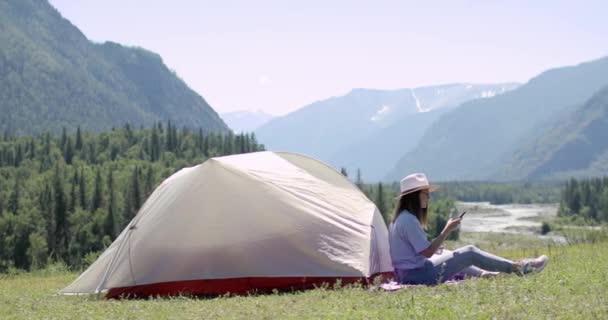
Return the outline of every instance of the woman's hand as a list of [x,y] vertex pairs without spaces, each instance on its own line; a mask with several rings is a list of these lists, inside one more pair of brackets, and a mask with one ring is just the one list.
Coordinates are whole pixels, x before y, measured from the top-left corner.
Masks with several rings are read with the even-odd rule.
[[440,235],[431,242],[430,246],[426,249],[420,252],[420,254],[429,259],[436,252],[448,235],[451,232],[457,228],[461,222],[462,218],[454,218],[447,221],[446,225]]
[[457,229],[461,222],[462,218],[452,218],[448,220],[442,232],[443,233],[447,234],[446,235]]

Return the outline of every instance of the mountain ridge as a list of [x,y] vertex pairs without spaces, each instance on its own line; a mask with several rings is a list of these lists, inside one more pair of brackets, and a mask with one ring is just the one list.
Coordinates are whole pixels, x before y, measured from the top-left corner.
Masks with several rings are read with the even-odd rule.
[[[23,0],[17,1],[0,2],[0,40],[4,45],[0,49],[0,82],[4,83],[0,91],[0,130],[16,134],[40,133],[44,131],[59,132],[63,127],[72,128],[80,126],[87,130],[102,131],[128,122],[134,125],[151,125],[157,121],[171,120],[176,126],[201,127],[210,132],[229,132],[228,128],[202,97],[192,90],[187,85],[165,66],[160,56],[145,49],[126,47],[113,42],[93,43],[75,26],[46,1]],[[147,78],[137,73],[148,70]]]
[[225,112],[220,113],[220,116],[228,126],[236,132],[250,132],[255,130],[269,121],[276,117],[276,116],[266,113],[261,110],[254,111],[243,110],[239,111]]
[[446,114],[432,125],[416,147],[411,151],[403,156],[396,166],[384,178],[388,180],[394,180],[408,172],[423,171],[436,180],[475,180],[491,178],[491,173],[504,162],[503,157],[517,147],[515,143],[522,139],[524,135],[545,119],[557,113],[564,112],[580,104],[602,87],[608,83],[608,58],[603,58],[576,65],[551,69],[540,74],[525,84],[514,90],[492,98],[466,102],[461,107]]
[[[480,85],[468,84],[464,83],[389,90],[355,88],[345,95],[333,97],[307,105],[289,114],[274,119],[254,132],[269,150],[296,152],[312,156],[330,164],[336,168],[349,165],[359,157],[359,153],[348,150],[373,135],[383,136],[378,132],[391,127],[406,117],[420,113],[420,109],[425,112],[429,112],[456,107],[464,101],[481,97],[483,93],[489,90],[500,91],[507,91],[518,85],[512,83]],[[373,179],[383,176],[377,173],[377,169],[367,169],[369,164],[375,167],[389,167],[399,159],[379,159],[366,159],[364,167],[360,167],[363,174]],[[388,155],[392,153],[381,150],[381,154]],[[356,163],[348,170],[355,170]],[[365,151],[369,144],[362,146]],[[373,162],[379,160],[379,164]]]
[[591,176],[602,174],[602,168],[608,168],[608,111],[608,86],[596,92],[593,96],[580,106],[572,111],[564,113],[541,133],[537,135],[527,144],[519,148],[513,155],[512,160],[505,165],[497,174],[498,177],[516,177],[520,179],[530,179],[565,178],[572,176]]

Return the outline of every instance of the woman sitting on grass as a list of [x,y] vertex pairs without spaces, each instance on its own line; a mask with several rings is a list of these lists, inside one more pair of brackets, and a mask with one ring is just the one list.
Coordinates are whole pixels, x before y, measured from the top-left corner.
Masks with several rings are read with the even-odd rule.
[[448,220],[445,227],[439,236],[430,243],[423,229],[427,222],[427,211],[429,199],[429,193],[435,191],[439,186],[430,185],[425,175],[421,173],[416,173],[407,176],[401,180],[399,200],[395,212],[395,216],[389,228],[390,253],[398,282],[404,284],[422,284],[429,285],[441,283],[449,279],[458,273],[463,273],[474,276],[488,276],[497,274],[498,272],[513,273],[520,275],[541,271],[549,259],[544,255],[534,259],[527,259],[516,262],[511,261],[483,251],[472,245],[466,246],[450,252],[433,256],[438,250],[448,235],[459,226],[462,218],[453,218]]

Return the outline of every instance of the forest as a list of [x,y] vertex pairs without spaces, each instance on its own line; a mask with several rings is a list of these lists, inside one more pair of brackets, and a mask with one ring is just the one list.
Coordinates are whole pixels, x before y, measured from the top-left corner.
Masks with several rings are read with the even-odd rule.
[[562,192],[561,200],[558,215],[582,220],[588,223],[608,222],[608,177],[598,178],[577,180],[573,178],[566,182]]
[[[0,272],[15,269],[31,270],[44,267],[51,262],[61,262],[73,269],[81,269],[96,259],[136,214],[143,203],[160,182],[181,168],[199,164],[212,157],[265,150],[253,133],[221,134],[185,128],[178,129],[174,124],[158,122],[150,128],[135,128],[129,124],[101,133],[83,131],[79,128],[70,133],[65,128],[60,135],[45,133],[29,136],[12,136],[7,133],[0,137],[0,244]],[[456,215],[456,201],[485,201],[495,203],[560,203],[559,214],[592,222],[608,221],[608,177],[588,180],[572,180],[565,182],[440,182],[441,188],[433,194],[429,212],[427,231],[430,238],[437,236],[449,218]],[[342,168],[342,173],[354,182],[369,199],[375,203],[388,225],[393,219],[398,183],[364,183],[359,170],[353,178]],[[453,233],[450,238],[457,239],[459,233]]]
[[84,132],[79,128],[70,133],[65,129],[56,137],[48,132],[32,136],[13,137],[7,134],[0,137],[0,273],[12,268],[27,269],[42,268],[50,261],[60,261],[73,268],[80,268],[93,261],[135,215],[147,197],[160,182],[181,168],[198,164],[211,157],[265,150],[263,145],[257,142],[254,134],[220,134],[184,128],[179,129],[169,121],[165,124],[159,122],[148,128],[133,128],[130,124],[101,133]]

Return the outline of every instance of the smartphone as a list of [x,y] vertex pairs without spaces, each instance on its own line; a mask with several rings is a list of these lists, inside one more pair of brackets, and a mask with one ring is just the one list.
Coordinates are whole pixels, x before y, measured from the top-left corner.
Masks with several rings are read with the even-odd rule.
[[466,213],[466,211],[465,211],[461,213],[459,217],[460,218],[462,219],[463,217]]

